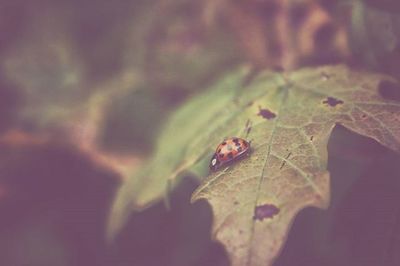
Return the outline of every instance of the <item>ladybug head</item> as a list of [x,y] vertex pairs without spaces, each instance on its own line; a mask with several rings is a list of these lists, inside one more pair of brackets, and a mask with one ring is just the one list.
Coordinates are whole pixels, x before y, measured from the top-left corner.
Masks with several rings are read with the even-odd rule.
[[209,167],[212,171],[214,171],[219,167],[220,163],[220,161],[218,159],[216,154],[215,153],[211,159]]

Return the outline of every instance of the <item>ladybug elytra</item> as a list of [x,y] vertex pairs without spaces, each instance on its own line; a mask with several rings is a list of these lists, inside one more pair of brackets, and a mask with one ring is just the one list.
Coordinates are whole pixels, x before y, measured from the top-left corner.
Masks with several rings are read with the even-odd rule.
[[244,156],[249,154],[250,150],[250,144],[251,143],[241,138],[234,137],[226,139],[221,143],[217,146],[216,151],[211,159],[209,168],[213,171],[218,169],[222,166],[230,163]]

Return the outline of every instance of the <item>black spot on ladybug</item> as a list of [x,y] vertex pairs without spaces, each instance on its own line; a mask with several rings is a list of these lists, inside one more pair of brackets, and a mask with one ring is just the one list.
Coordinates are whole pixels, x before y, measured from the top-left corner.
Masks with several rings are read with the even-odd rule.
[[263,204],[265,205],[256,206],[254,210],[254,214],[253,219],[256,220],[263,221],[263,219],[267,219],[272,218],[279,213],[280,209],[275,206],[276,205],[270,204]]
[[235,138],[232,140],[235,144],[238,144],[239,143],[239,139]]
[[218,156],[221,158],[225,157],[224,156],[223,152],[222,154],[221,152]]
[[381,80],[378,86],[378,90],[380,94],[383,98],[393,100],[400,101],[400,84],[391,81],[385,80]]
[[341,104],[345,103],[341,100],[331,97],[327,97],[327,99],[323,101],[323,103],[328,105],[332,107],[334,107],[340,104]]
[[227,143],[225,141],[220,144],[222,145],[226,145]]
[[233,159],[233,153],[231,152],[230,151],[227,155],[229,159]]
[[237,149],[238,152],[241,152],[242,150],[241,146],[240,148],[239,146]]
[[265,108],[264,109],[260,107],[259,108],[259,113],[257,115],[269,120],[275,118],[276,116],[276,114],[269,110]]

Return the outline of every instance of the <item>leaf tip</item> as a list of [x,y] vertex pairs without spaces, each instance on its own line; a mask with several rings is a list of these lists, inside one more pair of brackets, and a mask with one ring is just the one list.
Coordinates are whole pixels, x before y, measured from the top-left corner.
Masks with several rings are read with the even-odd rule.
[[203,198],[201,195],[201,193],[198,193],[196,189],[195,193],[194,191],[190,199],[190,203],[192,204],[198,200]]

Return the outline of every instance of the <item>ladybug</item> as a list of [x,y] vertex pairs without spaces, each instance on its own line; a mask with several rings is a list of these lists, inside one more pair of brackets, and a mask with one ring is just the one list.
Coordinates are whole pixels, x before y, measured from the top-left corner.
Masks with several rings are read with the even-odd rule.
[[221,143],[217,146],[216,151],[212,157],[209,166],[212,171],[216,171],[218,169],[222,166],[228,164],[241,158],[249,154],[250,150],[250,144],[251,143],[241,138],[234,137],[226,139]]

